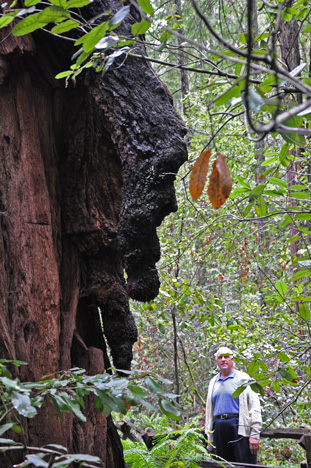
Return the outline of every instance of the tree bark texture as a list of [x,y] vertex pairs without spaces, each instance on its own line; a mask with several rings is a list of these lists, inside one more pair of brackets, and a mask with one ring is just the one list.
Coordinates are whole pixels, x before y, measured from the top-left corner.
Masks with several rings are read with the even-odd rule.
[[[158,294],[159,282],[155,265],[161,255],[156,230],[164,216],[177,209],[173,184],[178,169],[186,158],[183,124],[173,109],[169,93],[146,61],[123,56],[102,78],[91,71],[79,77],[75,86],[54,79],[56,74],[69,68],[72,50],[62,41],[41,33],[18,38],[10,35],[10,27],[0,30],[0,352],[1,358],[18,359],[30,363],[18,369],[21,380],[38,380],[43,375],[76,366],[84,367],[90,375],[103,371],[109,364],[106,349],[107,340],[114,364],[118,369],[129,369],[132,357],[132,346],[137,336],[136,326],[129,308],[128,296],[140,300],[150,300]],[[87,423],[77,422],[70,414],[61,422],[49,407],[49,420],[44,411],[26,425],[26,443],[33,445],[60,443],[70,450],[98,455],[109,468],[124,467],[121,445],[111,420],[95,412],[93,403],[90,399],[86,405]],[[107,10],[117,11],[123,6],[120,0],[95,2],[90,13]],[[0,453],[0,468],[12,466],[13,458]],[[121,29],[126,32],[132,19],[128,17]],[[102,333],[98,310],[102,316],[105,338]]]

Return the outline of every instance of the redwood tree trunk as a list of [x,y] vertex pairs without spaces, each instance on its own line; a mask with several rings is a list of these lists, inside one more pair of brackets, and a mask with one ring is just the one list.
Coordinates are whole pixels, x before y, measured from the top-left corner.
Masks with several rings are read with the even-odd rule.
[[[116,368],[129,369],[132,357],[132,345],[136,338],[136,327],[129,308],[128,295],[139,300],[149,300],[157,295],[159,284],[155,263],[159,260],[160,252],[156,229],[166,214],[177,209],[173,185],[177,170],[186,158],[183,125],[173,108],[169,94],[146,61],[129,57],[111,68],[103,79],[91,71],[79,77],[75,86],[53,79],[57,73],[69,68],[72,50],[59,40],[41,34],[17,38],[11,36],[7,27],[0,35],[0,351],[0,357],[26,361],[30,365],[20,367],[19,376],[22,380],[36,380],[45,374],[76,366],[84,367],[89,374],[101,373],[109,364],[99,318],[99,309],[102,315],[105,334]],[[124,467],[121,444],[111,420],[96,412],[91,398],[86,405],[87,423],[78,422],[70,415],[61,422],[50,407],[48,421],[44,411],[28,423],[25,441],[33,446],[59,442],[70,450],[101,456],[108,468]],[[117,11],[123,4],[118,0],[96,2],[96,9]],[[0,468],[12,466],[13,457],[0,454]],[[125,33],[131,22],[129,17],[122,27]],[[127,285],[123,272],[127,271]]]

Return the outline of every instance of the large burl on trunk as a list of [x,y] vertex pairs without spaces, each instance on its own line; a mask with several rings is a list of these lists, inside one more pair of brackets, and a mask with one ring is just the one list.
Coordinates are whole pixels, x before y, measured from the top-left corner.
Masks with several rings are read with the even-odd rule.
[[[101,308],[104,331],[116,368],[129,369],[132,357],[132,345],[136,338],[136,327],[129,308],[128,296],[145,301],[157,296],[159,284],[155,263],[159,260],[160,252],[156,229],[165,215],[176,209],[173,183],[177,170],[186,158],[183,125],[173,108],[167,90],[145,60],[129,57],[113,66],[103,79],[91,71],[78,78],[76,86],[55,80],[53,76],[69,67],[72,50],[60,40],[42,33],[15,39],[6,27],[0,38],[0,231],[0,358],[17,359],[30,363],[18,369],[21,380],[39,380],[42,375],[75,366],[84,367],[89,374],[102,372],[109,364],[97,308]],[[73,451],[99,455],[107,468],[124,467],[121,445],[111,420],[96,412],[89,400],[86,405],[87,423],[78,422],[70,415],[61,422],[51,409],[48,421],[44,411],[28,423],[25,437],[28,444],[60,443]],[[118,10],[123,4],[118,0],[97,2],[96,10]],[[12,456],[0,454],[0,468],[12,466]],[[128,28],[132,19],[129,15],[122,28]],[[124,278],[124,268],[127,274],[127,284]]]

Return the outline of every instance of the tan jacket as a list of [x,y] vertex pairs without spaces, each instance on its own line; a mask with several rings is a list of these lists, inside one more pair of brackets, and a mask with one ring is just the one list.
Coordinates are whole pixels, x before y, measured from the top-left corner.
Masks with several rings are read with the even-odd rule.
[[[245,390],[239,395],[239,419],[238,434],[242,436],[255,438],[259,439],[262,426],[261,409],[258,395],[252,390],[250,386],[247,386]],[[212,396],[214,385],[219,374],[217,374],[210,382],[208,390],[206,405],[206,418],[205,431],[208,438],[208,442],[213,443],[213,427],[214,419],[212,401]],[[238,379],[242,381],[250,380],[250,376],[243,372],[235,370]]]

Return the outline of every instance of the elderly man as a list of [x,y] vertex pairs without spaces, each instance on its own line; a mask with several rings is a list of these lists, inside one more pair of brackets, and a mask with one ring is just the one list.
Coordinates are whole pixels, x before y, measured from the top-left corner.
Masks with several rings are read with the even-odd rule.
[[228,347],[221,347],[216,354],[216,360],[220,372],[211,380],[209,385],[206,406],[206,424],[205,428],[210,446],[214,444],[216,454],[228,461],[255,464],[257,463],[257,452],[259,448],[260,431],[262,427],[261,410],[258,395],[248,386],[236,399],[231,396],[239,386],[244,382],[250,379],[249,375],[234,368],[234,360],[233,353]]

